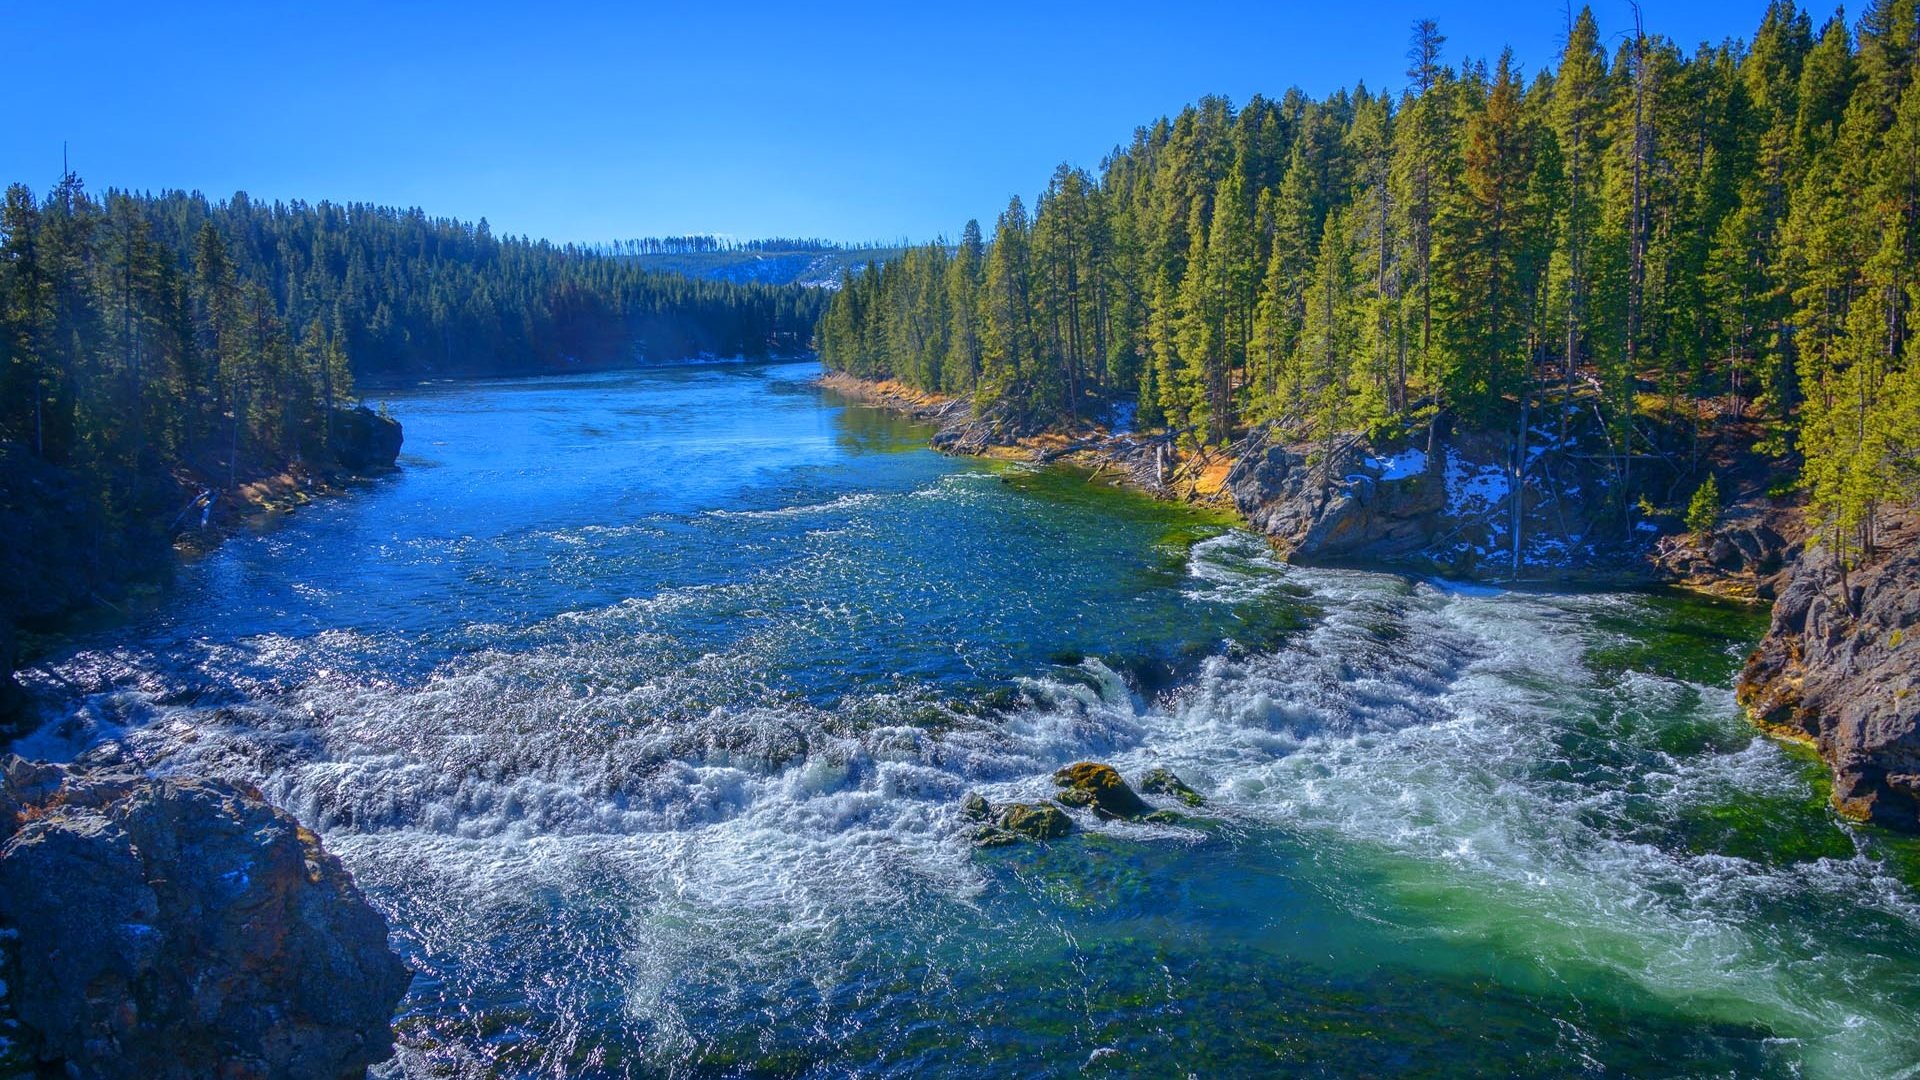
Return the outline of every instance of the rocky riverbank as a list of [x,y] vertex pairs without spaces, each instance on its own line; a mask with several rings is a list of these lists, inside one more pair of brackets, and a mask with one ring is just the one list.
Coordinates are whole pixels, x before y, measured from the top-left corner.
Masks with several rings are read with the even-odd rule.
[[1290,444],[1261,426],[1230,446],[1195,449],[1170,432],[1138,433],[1121,424],[1087,424],[1074,433],[1022,429],[992,414],[981,416],[965,401],[832,373],[821,384],[848,399],[890,408],[939,426],[929,444],[944,452],[1031,462],[1072,464],[1155,496],[1230,509],[1290,559],[1308,564],[1369,566],[1469,580],[1634,587],[1675,584],[1738,599],[1769,599],[1777,592],[1783,571],[1797,549],[1798,511],[1791,500],[1769,498],[1767,465],[1749,455],[1731,459],[1719,471],[1738,481],[1713,534],[1695,538],[1684,530],[1678,509],[1699,479],[1675,476],[1663,511],[1625,510],[1609,494],[1617,465],[1584,415],[1551,431],[1544,420],[1517,449],[1514,433],[1457,432],[1444,419],[1399,440],[1376,442],[1353,436],[1330,444]]
[[1814,746],[1833,769],[1835,809],[1851,818],[1905,830],[1920,830],[1920,628],[1920,524],[1903,520],[1883,535],[1880,556],[1850,570],[1821,547],[1805,548],[1801,509],[1793,498],[1769,495],[1776,479],[1765,462],[1750,455],[1723,462],[1734,493],[1709,532],[1688,533],[1676,514],[1619,513],[1605,509],[1611,462],[1582,442],[1583,432],[1532,431],[1532,448],[1516,456],[1511,433],[1456,433],[1439,424],[1419,438],[1378,445],[1356,438],[1331,445],[1287,445],[1256,431],[1232,447],[1196,453],[1169,438],[1092,425],[1076,435],[1018,430],[976,416],[965,402],[833,374],[824,385],[852,399],[889,407],[940,425],[931,445],[944,451],[1036,462],[1069,462],[1158,496],[1228,506],[1291,559],[1312,564],[1366,566],[1473,580],[1620,587],[1677,586],[1748,602],[1774,602],[1772,626],[1740,678],[1738,696],[1763,731]]
[[130,588],[167,579],[178,550],[199,551],[217,544],[229,531],[260,515],[293,509],[351,477],[372,475],[393,467],[402,444],[401,425],[389,417],[363,406],[337,411],[327,463],[281,463],[231,484],[187,468],[141,477],[127,487],[134,493],[128,505],[103,508],[86,475],[33,458],[22,445],[0,444],[0,744],[19,734],[30,704],[11,674],[24,658],[21,634],[53,630],[87,608],[121,606]]
[[392,1053],[389,1020],[412,975],[388,947],[385,919],[363,900],[349,873],[316,836],[250,789],[214,781],[152,778],[112,768],[89,769],[30,762],[10,755],[0,759],[0,1044],[0,1073],[113,1078],[356,1078]]
[[1786,586],[1775,603],[1769,633],[1746,664],[1738,694],[1755,722],[1773,734],[1813,745],[1833,769],[1833,804],[1845,816],[1905,830],[1920,830],[1920,523],[1908,518],[1883,532],[1878,555],[1849,568],[1827,548],[1815,545],[1793,564]]

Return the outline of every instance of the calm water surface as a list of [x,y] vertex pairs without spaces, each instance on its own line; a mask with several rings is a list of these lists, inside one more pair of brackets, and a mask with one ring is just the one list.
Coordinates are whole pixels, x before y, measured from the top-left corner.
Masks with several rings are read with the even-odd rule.
[[[21,749],[49,756],[132,757],[152,769],[245,778],[321,832],[393,923],[396,944],[419,974],[397,1020],[406,1045],[389,1073],[408,1076],[1423,1075],[1894,1077],[1920,1062],[1920,906],[1911,847],[1838,825],[1825,810],[1816,766],[1754,736],[1735,712],[1730,678],[1763,625],[1751,612],[1668,597],[1516,593],[1278,565],[1259,541],[1216,520],[1114,491],[1078,475],[942,458],[924,449],[924,429],[822,396],[801,364],[684,369],[441,387],[392,398],[408,436],[400,473],[229,543],[191,567],[160,612],[79,640],[27,675],[50,719]],[[1174,769],[1210,799],[1184,826],[1093,823],[1053,846],[973,851],[958,799],[1044,797],[1053,768],[1083,758]]]

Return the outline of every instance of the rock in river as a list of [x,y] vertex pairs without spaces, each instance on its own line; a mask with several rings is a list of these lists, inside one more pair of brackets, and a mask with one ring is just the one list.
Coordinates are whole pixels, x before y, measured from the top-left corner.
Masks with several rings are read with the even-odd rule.
[[1058,770],[1054,775],[1055,784],[1064,789],[1056,800],[1070,806],[1089,806],[1100,816],[1110,818],[1134,818],[1149,812],[1151,808],[1139,797],[1112,766],[1094,762],[1079,762]]
[[18,1022],[9,1029],[11,1063],[87,1077],[126,1078],[248,1077],[358,1077],[391,1054],[390,1017],[412,976],[388,947],[386,922],[362,897],[343,865],[290,816],[264,802],[257,791],[221,782],[90,771],[8,757],[0,758],[0,949],[10,993],[0,1000],[0,1017]]
[[1073,822],[1063,810],[1049,804],[1009,803],[990,808],[983,797],[973,794],[962,803],[962,816],[972,820],[986,821],[973,834],[974,843],[981,847],[992,847],[1018,843],[1024,840],[1051,840],[1069,835]]
[[335,459],[343,469],[353,472],[375,472],[392,468],[396,461],[403,442],[402,425],[387,416],[362,405],[351,408],[337,408],[333,415],[330,444]]
[[1197,807],[1204,805],[1205,798],[1169,770],[1162,767],[1155,767],[1141,777],[1140,787],[1143,792],[1176,798],[1190,806]]

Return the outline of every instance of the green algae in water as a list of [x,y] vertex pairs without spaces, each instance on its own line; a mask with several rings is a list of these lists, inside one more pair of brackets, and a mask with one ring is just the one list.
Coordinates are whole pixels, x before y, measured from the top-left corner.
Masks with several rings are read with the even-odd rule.
[[1063,505],[1072,505],[1124,516],[1131,521],[1163,524],[1162,542],[1193,542],[1240,525],[1238,515],[1220,508],[1160,499],[1105,479],[1080,466],[1060,462],[1043,467],[994,462],[989,465],[1007,485],[1020,493]]
[[[1074,859],[1065,844],[992,856],[1008,888],[965,920],[986,922],[971,933],[913,946],[878,930],[875,954],[908,956],[908,964],[861,968],[857,977],[780,983],[777,994],[732,997],[736,1010],[681,1062],[700,1075],[774,1075],[790,1070],[835,1072],[850,1061],[889,1075],[1248,1075],[1572,1076],[1659,1073],[1677,1062],[1716,1062],[1721,1073],[1751,1077],[1795,1076],[1791,1049],[1765,1024],[1703,1019],[1650,1000],[1625,982],[1593,976],[1575,988],[1545,980],[1522,991],[1500,977],[1399,962],[1389,950],[1365,964],[1315,962],[1262,941],[1267,923],[1296,924],[1301,935],[1325,941],[1325,900],[1299,892],[1224,846],[1197,864],[1162,851],[1096,846]],[[1269,902],[1257,916],[1229,903],[1250,888],[1263,889]],[[1089,878],[1102,883],[1089,894],[1071,883]],[[1096,869],[1112,859],[1125,863],[1119,871]],[[1038,914],[1015,902],[1038,901]]]
[[1647,601],[1617,614],[1602,614],[1594,620],[1596,631],[1617,637],[1615,641],[1589,649],[1586,661],[1594,670],[1611,675],[1633,670],[1713,686],[1729,686],[1748,654],[1765,632],[1770,614],[1764,607],[1675,590],[1647,597]]
[[935,425],[907,417],[894,410],[850,402],[841,412],[834,434],[837,445],[846,451],[864,454],[903,454],[924,452],[926,441],[937,429]]
[[1780,750],[1797,765],[1806,785],[1803,791],[1744,792],[1733,797],[1686,807],[1676,821],[1675,838],[1686,850],[1699,854],[1716,854],[1747,860],[1759,865],[1781,867],[1824,859],[1850,859],[1857,851],[1854,831],[1830,808],[1831,781],[1826,766],[1812,749],[1802,746],[1781,743]]

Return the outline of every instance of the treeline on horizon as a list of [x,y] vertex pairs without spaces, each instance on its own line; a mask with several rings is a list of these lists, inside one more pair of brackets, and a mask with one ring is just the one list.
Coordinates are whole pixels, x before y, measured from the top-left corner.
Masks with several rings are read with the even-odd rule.
[[1773,3],[1753,39],[1691,49],[1630,26],[1610,52],[1590,10],[1573,17],[1557,67],[1526,79],[1510,58],[1450,66],[1434,22],[1414,25],[1405,90],[1396,96],[1357,87],[1315,102],[1296,90],[1238,108],[1215,96],[1141,129],[1094,174],[1062,164],[1031,213],[1017,196],[999,216],[990,241],[969,221],[956,248],[934,243],[844,280],[818,328],[823,358],[831,368],[960,395],[1026,425],[1068,426],[1133,401],[1139,424],[1183,431],[1198,445],[1223,444],[1258,423],[1305,441],[1364,431],[1385,438],[1444,422],[1518,433],[1544,418],[1550,432],[1589,415],[1609,448],[1616,508],[1631,513],[1635,460],[1656,457],[1697,467],[1703,442],[1736,431],[1758,451],[1799,465],[1814,516],[1841,545],[1872,547],[1877,507],[1920,492],[1920,368],[1911,321],[1920,293],[1920,90],[1914,75],[1920,32],[1915,0],[1875,0],[1855,25],[1837,15],[1820,26],[1789,2]]
[[904,245],[877,241],[843,242],[819,238],[798,238],[774,237],[742,241],[708,234],[681,236],[649,237],[610,242],[597,248],[612,254],[630,256],[735,253],[774,253],[854,251],[886,249]]

